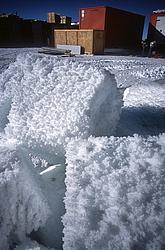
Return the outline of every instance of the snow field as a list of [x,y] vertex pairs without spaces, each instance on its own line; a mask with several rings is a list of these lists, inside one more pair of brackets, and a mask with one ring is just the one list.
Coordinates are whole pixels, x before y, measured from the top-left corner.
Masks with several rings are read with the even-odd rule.
[[116,86],[116,82],[113,75],[103,69],[82,63],[50,57],[39,56],[36,54],[28,53],[30,54],[22,54],[18,56],[16,62],[10,66],[6,71],[1,74],[1,86],[4,86],[4,96],[12,100],[11,110],[9,112],[8,118],[9,122],[6,127],[5,131],[9,138],[15,138],[20,142],[27,143],[31,148],[40,145],[44,147],[50,145],[58,151],[63,152],[63,148],[72,137],[81,137],[86,138],[90,135],[108,135],[113,134],[117,123],[119,119],[120,110],[122,105],[122,98]]
[[[14,144],[11,146],[10,142],[6,142],[2,139],[0,142],[0,209],[0,249],[3,250],[13,249],[14,245],[19,243],[23,241],[33,230],[37,230],[39,227],[44,225],[50,213],[46,200],[44,196],[41,184],[39,179],[33,168],[32,164],[26,153],[23,149],[18,149],[14,147]],[[10,143],[10,147],[6,146]]]
[[117,86],[120,87],[129,87],[135,84],[139,84],[150,83],[155,81],[164,80],[165,78],[165,60],[163,59],[143,58],[136,57],[114,56],[94,56],[87,59],[85,58],[77,59],[88,64],[92,64],[100,67],[107,70],[111,73],[115,75],[115,78],[117,82]]
[[68,144],[66,153],[67,163],[65,184],[66,182],[66,189],[65,204],[66,212],[63,218],[64,228],[64,250],[76,250],[80,249],[97,250],[121,250],[140,249],[153,250],[164,249],[165,227],[164,229],[165,213],[165,147],[165,134],[149,137],[146,139],[137,135],[133,137],[123,137],[119,138],[115,137],[106,138],[108,137],[96,138],[90,137],[86,140],[74,140]]

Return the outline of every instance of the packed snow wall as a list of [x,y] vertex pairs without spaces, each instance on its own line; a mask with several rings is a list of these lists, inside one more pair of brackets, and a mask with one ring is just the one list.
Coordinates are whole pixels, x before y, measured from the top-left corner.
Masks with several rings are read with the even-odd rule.
[[16,149],[15,146],[11,146],[11,142],[7,141],[0,140],[0,249],[3,250],[13,249],[15,245],[25,240],[25,239],[33,230],[37,230],[39,227],[44,225],[47,219],[50,214],[50,210],[46,201],[46,199],[43,193],[42,184],[34,170],[32,163],[29,158],[25,151],[21,149]]
[[66,156],[67,157],[66,178],[65,182],[67,190],[65,200],[66,213],[63,218],[64,228],[64,245],[63,249],[68,250],[86,249],[91,250],[115,250],[142,249],[151,250],[164,249],[165,229],[164,225],[165,217],[165,171],[164,167],[165,161],[165,133],[157,137],[149,137],[146,139],[139,136],[120,138],[115,137],[105,138],[107,137],[97,138],[89,137],[88,140],[75,140],[68,144]]
[[113,134],[117,123],[119,119],[120,111],[122,104],[122,98],[116,86],[116,82],[113,75],[105,70],[87,63],[81,63],[75,60],[65,60],[47,56],[40,56],[36,54],[23,54],[18,56],[16,62],[9,67],[1,76],[1,85],[4,89],[4,97],[12,100],[11,108],[8,117],[9,122],[4,130],[8,136],[16,139],[20,142],[25,143],[31,147],[46,147],[50,146],[58,152],[64,153],[64,148],[70,138],[77,137],[87,138],[90,135],[98,136],[105,135],[109,135]]

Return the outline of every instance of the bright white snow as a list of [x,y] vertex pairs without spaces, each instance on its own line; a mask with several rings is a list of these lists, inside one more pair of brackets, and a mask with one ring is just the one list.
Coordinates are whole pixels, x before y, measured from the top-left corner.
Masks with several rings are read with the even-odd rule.
[[8,148],[7,143],[3,143],[3,138],[2,141],[0,139],[0,249],[2,250],[13,249],[13,246],[18,243],[23,241],[33,230],[36,231],[40,227],[44,225],[47,219],[50,214],[50,210],[44,196],[42,184],[34,170],[32,163],[29,158],[26,152],[22,149],[18,148]]
[[[3,237],[0,243],[0,250],[6,250],[18,244],[17,249],[25,250],[44,249],[41,245],[26,239],[26,234],[45,246],[62,249],[62,231],[64,226],[64,249],[86,249],[125,249],[129,250],[133,248],[159,250],[164,247],[162,238],[165,237],[163,226],[164,213],[164,136],[159,134],[165,132],[165,60],[149,58],[105,56],[81,56],[73,58],[40,55],[36,53],[37,49],[0,49],[0,152],[1,156],[0,165],[1,172],[0,195],[5,202],[0,204],[0,219],[3,212],[5,216],[0,227]],[[67,147],[67,170],[65,173],[65,151]],[[65,212],[64,221],[62,226],[61,217]],[[114,135],[118,137],[96,137]],[[124,91],[124,96],[122,109],[122,95]],[[64,180],[66,176],[66,195]],[[65,197],[66,212],[63,201]],[[49,211],[51,214],[46,222]],[[141,135],[133,137],[134,133]],[[39,229],[36,233],[31,231]]]
[[19,141],[27,144],[31,147],[44,146],[48,146],[57,147],[57,152],[62,150],[70,138],[75,137],[81,137],[86,138],[90,135],[109,135],[113,133],[119,118],[120,111],[122,103],[122,99],[120,94],[116,87],[116,83],[113,75],[103,69],[82,63],[65,60],[61,60],[56,58],[39,56],[31,53],[18,56],[16,62],[10,66],[6,71],[2,73],[0,78],[1,82],[1,86],[4,86],[4,99],[8,99],[12,101],[11,108],[8,117],[9,121],[5,129],[5,131],[9,138],[13,137]]
[[65,182],[67,188],[65,200],[66,213],[63,218],[64,228],[64,250],[71,250],[83,249],[94,250],[114,250],[142,249],[151,250],[164,249],[164,245],[165,229],[164,225],[165,217],[165,154],[165,134],[158,137],[150,137],[147,139],[137,136],[125,138],[110,137],[94,138],[91,137],[87,140],[80,140],[74,141],[68,144],[66,156],[67,158],[66,178]]
[[150,83],[154,81],[164,80],[165,78],[165,60],[163,59],[145,58],[134,57],[112,56],[93,56],[95,57],[90,57],[87,59],[83,57],[77,60],[79,60],[88,64],[91,64],[96,65],[109,71],[114,74],[118,85],[118,87],[128,87],[135,84],[135,85],[141,83]]

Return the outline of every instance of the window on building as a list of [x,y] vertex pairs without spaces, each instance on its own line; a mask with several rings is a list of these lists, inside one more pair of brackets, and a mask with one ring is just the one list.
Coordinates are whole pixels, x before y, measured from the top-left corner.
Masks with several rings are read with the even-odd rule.
[[81,16],[83,19],[85,15],[85,11],[83,9],[81,12]]

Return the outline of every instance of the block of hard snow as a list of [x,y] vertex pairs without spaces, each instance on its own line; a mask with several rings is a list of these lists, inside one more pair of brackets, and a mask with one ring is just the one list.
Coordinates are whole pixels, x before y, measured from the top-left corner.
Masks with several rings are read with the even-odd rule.
[[73,59],[59,59],[54,57],[31,54],[18,56],[15,63],[4,72],[2,79],[3,83],[6,87],[6,93],[10,93],[12,97],[12,106],[8,117],[9,121],[5,131],[10,138],[13,137],[34,147],[36,146],[46,147],[51,146],[59,148],[59,152],[65,146],[70,138],[77,137],[81,137],[86,138],[90,135],[111,135],[114,131],[119,118],[120,111],[122,103],[122,98],[116,86],[115,77],[105,70],[88,63],[82,63]]
[[18,242],[22,242],[29,233],[38,229],[39,227],[44,225],[50,213],[46,200],[43,193],[41,189],[41,184],[37,175],[33,168],[32,164],[28,156],[24,150],[20,149],[16,149],[10,145],[10,148],[8,147],[0,141],[0,249],[4,250],[13,249],[13,246]]
[[137,136],[125,138],[106,137],[96,138],[91,137],[87,140],[79,140],[68,143],[66,157],[67,157],[66,180],[66,194],[65,203],[66,213],[63,218],[64,230],[64,250],[71,250],[83,249],[94,250],[119,250],[144,249],[148,250],[153,249],[164,249],[165,229],[164,225],[165,217],[165,171],[164,167],[165,159],[165,133],[157,137],[150,137],[147,139]]

